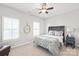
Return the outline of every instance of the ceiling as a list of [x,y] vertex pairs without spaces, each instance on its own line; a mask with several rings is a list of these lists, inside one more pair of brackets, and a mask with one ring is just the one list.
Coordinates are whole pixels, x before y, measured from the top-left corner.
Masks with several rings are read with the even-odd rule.
[[46,14],[44,13],[38,14],[39,10],[37,9],[41,8],[40,3],[3,3],[5,4],[1,4],[6,6],[12,8],[14,8],[15,9],[23,12],[26,13],[36,16],[43,19],[49,18],[54,16],[57,15],[64,13],[66,13],[74,10],[79,9],[79,3],[48,3],[48,7],[54,6],[53,7],[55,8],[53,10],[47,11],[50,13]]

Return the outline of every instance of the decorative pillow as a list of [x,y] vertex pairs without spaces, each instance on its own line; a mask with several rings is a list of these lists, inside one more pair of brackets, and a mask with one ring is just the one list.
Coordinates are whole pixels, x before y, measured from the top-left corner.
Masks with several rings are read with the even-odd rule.
[[59,36],[63,36],[63,32],[61,31],[49,31],[49,35]]
[[62,36],[63,34],[63,32],[61,31],[55,31],[55,36]]
[[55,35],[55,31],[49,31],[49,35]]

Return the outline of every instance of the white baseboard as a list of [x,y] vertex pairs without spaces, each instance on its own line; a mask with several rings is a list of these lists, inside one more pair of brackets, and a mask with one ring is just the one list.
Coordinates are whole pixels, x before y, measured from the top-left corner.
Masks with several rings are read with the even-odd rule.
[[14,48],[22,46],[30,43],[34,41],[30,41],[28,42],[19,44],[15,46],[13,46],[10,48]]

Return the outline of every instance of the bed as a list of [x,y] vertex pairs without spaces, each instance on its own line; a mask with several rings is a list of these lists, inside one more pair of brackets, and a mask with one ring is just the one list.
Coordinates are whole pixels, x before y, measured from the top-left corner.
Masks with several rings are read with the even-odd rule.
[[[51,54],[56,56],[60,54],[60,50],[59,49],[61,45],[60,46],[60,42],[62,45],[64,41],[64,34],[65,36],[64,30],[64,26],[52,26],[48,27],[48,32],[49,34],[40,35],[35,37],[33,41],[34,43],[35,44],[49,50],[49,52],[53,53]],[[62,34],[59,35],[59,34],[57,33],[62,33]],[[56,33],[57,31],[56,35],[55,37],[55,31]]]

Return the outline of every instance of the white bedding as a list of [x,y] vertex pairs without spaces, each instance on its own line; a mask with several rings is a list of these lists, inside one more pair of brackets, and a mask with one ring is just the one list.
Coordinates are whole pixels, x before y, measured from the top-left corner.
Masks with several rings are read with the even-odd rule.
[[51,38],[58,39],[60,43],[63,43],[63,36],[58,36],[50,35],[44,34],[46,35],[40,35],[36,37],[41,38],[47,39],[45,38]]
[[37,45],[41,46],[47,49],[54,55],[58,55],[59,53],[60,41],[59,40],[63,38],[61,37],[49,35],[40,35],[35,37],[33,42]]

